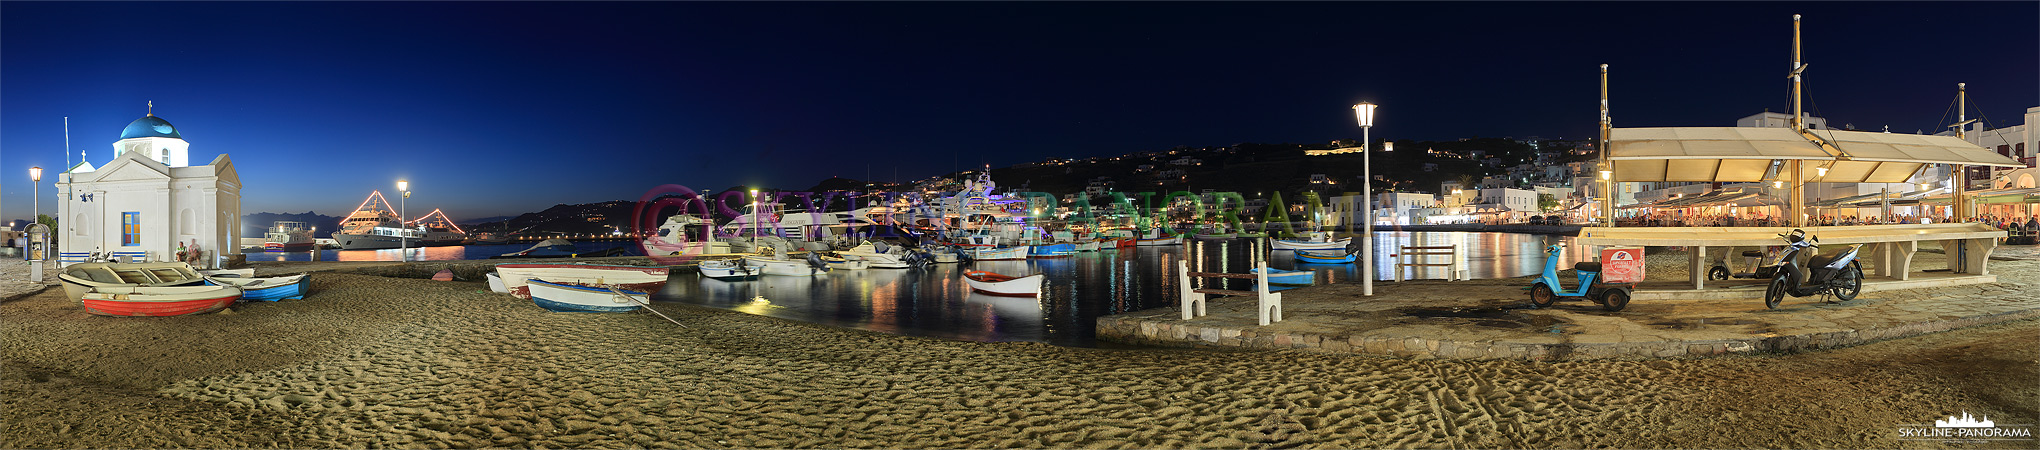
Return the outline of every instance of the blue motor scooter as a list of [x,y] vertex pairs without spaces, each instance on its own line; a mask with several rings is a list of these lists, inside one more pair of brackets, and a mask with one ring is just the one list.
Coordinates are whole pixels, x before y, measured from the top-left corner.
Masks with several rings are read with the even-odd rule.
[[1604,283],[1600,276],[1601,262],[1580,262],[1575,264],[1578,280],[1575,290],[1566,290],[1557,275],[1557,265],[1563,253],[1563,244],[1547,246],[1547,263],[1542,275],[1530,288],[1532,304],[1540,308],[1549,307],[1562,297],[1569,298],[1586,298],[1601,304],[1606,311],[1619,311],[1627,306],[1634,286],[1630,283]]

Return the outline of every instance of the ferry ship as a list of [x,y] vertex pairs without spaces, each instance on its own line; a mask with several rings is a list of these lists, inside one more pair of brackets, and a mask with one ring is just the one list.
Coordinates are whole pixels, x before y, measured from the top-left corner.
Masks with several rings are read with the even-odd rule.
[[387,202],[379,191],[375,191],[340,224],[340,229],[332,234],[335,243],[342,249],[383,249],[398,248],[405,245],[417,246],[424,236],[424,230],[406,227],[402,219]]

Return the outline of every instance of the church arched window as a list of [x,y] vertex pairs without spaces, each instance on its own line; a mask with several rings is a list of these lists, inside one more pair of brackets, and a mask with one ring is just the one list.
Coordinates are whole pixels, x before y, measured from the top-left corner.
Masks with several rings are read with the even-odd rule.
[[160,161],[166,165],[170,164],[170,154],[169,149],[165,148],[160,150]]

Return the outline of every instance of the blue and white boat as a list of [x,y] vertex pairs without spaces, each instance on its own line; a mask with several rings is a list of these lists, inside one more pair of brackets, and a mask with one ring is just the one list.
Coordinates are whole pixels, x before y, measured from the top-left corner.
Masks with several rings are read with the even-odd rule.
[[1342,250],[1294,250],[1295,258],[1298,262],[1304,263],[1327,264],[1336,264],[1353,263],[1357,258],[1357,252],[1346,252]]
[[1052,244],[1039,244],[1030,246],[1028,252],[1028,257],[1033,258],[1042,258],[1065,257],[1072,256],[1077,253],[1075,244],[1069,243],[1056,243]]
[[243,292],[240,301],[273,301],[302,299],[307,291],[307,275],[299,274],[290,276],[258,278],[206,277],[206,284],[220,286],[232,286],[240,288]]
[[[1284,270],[1272,268],[1267,268],[1269,284],[1276,286],[1308,286],[1314,284],[1314,271],[1304,270],[1300,271]],[[1259,274],[1260,268],[1249,270],[1249,273]]]
[[635,311],[641,307],[641,302],[649,300],[649,294],[628,290],[555,283],[537,279],[530,279],[527,283],[533,302],[538,306],[554,312],[624,312]]

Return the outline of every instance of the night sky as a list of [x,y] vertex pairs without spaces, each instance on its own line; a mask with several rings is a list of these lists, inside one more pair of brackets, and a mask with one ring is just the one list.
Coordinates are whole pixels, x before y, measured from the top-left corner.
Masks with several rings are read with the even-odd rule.
[[2024,109],[2040,103],[2040,2],[1439,3],[655,3],[216,3],[0,2],[0,219],[28,218],[28,166],[45,167],[42,212],[54,212],[53,173],[65,165],[63,119],[69,116],[73,163],[82,149],[96,166],[113,158],[110,143],[149,103],[190,142],[193,164],[230,153],[246,185],[243,211],[345,214],[373,189],[391,191],[397,178],[411,180],[413,216],[441,207],[457,220],[534,211],[556,204],[631,199],[662,183],[717,190],[742,183],[801,190],[828,176],[906,181],[979,166],[1246,142],[1318,143],[1361,137],[1349,107],[1362,100],[1380,104],[1375,139],[1449,140],[1465,137],[1589,137],[1597,122],[1598,64],[1612,64],[1611,101],[1616,126],[1727,126],[1752,113],[1789,110],[1791,14],[1803,14],[1809,112],[1861,129],[1911,133],[1951,124],[1956,82],[1968,82],[1972,104],[1997,127],[2020,125]]

